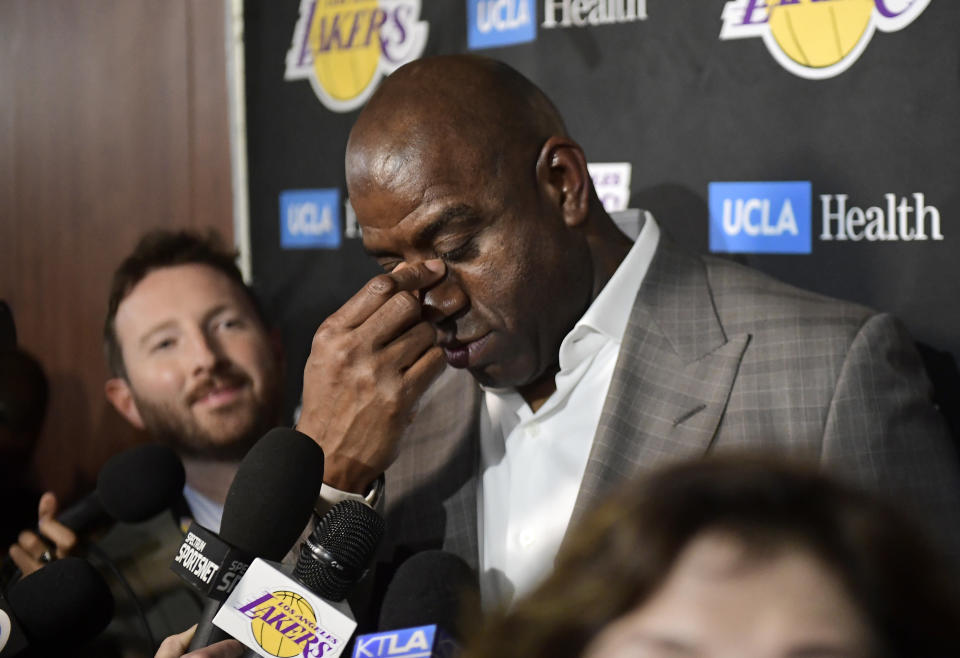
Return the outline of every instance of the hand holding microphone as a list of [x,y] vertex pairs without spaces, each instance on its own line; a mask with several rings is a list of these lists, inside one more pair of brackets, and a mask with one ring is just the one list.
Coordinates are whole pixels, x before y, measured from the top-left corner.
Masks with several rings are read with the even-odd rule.
[[182,633],[167,637],[161,644],[154,658],[241,658],[244,654],[244,647],[240,642],[230,639],[221,641],[204,648],[186,653],[198,625],[195,625]]
[[181,461],[171,448],[157,443],[136,446],[111,457],[99,472],[96,490],[58,514],[57,498],[49,492],[42,496],[38,507],[39,517],[37,532],[26,530],[21,533],[18,543],[10,547],[9,556],[23,574],[33,573],[52,560],[65,557],[76,547],[79,534],[116,521],[131,523],[145,521],[173,505],[181,494],[186,476]]
[[[17,543],[10,546],[8,552],[16,567],[25,575],[29,575],[54,559],[60,559],[69,555],[77,544],[77,536],[75,532],[55,518],[58,508],[58,502],[53,492],[46,492],[41,496],[38,506],[38,533],[28,530],[21,531]],[[43,537],[53,543],[52,547]]]

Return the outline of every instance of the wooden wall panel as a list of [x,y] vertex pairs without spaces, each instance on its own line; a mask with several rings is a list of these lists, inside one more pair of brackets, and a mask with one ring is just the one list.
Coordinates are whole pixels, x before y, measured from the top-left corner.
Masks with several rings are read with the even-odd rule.
[[73,497],[90,484],[103,461],[111,454],[139,439],[105,403],[102,388],[106,374],[100,338],[110,274],[144,230],[159,226],[215,227],[232,240],[229,140],[222,0],[0,0],[0,296],[13,307],[21,345],[41,360],[51,381],[50,410],[34,464],[42,486]]

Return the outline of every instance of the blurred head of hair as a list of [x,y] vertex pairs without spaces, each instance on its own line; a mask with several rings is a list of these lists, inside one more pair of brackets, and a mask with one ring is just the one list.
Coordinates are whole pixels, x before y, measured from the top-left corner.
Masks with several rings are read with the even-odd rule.
[[511,610],[494,614],[471,645],[470,658],[523,656],[560,658],[578,656],[606,626],[643,606],[663,588],[684,550],[707,535],[733,538],[747,560],[762,563],[794,550],[810,555],[836,580],[863,620],[870,638],[870,655],[924,657],[959,655],[957,578],[945,559],[912,522],[887,502],[807,468],[762,457],[723,456],[675,465],[621,488],[571,530],[557,558],[555,571],[540,587]]

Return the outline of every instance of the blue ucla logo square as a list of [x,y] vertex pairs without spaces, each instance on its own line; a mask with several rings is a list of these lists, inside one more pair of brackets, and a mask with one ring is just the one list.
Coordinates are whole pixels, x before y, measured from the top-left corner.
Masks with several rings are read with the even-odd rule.
[[341,243],[340,190],[336,189],[308,189],[306,190],[288,190],[280,193],[280,221],[281,247],[286,249],[315,248],[338,249]]
[[529,42],[536,38],[536,7],[533,0],[467,0],[467,26],[468,48],[472,50]]
[[785,182],[713,182],[709,184],[709,233],[710,251],[716,253],[757,253],[810,254],[812,249],[811,210],[812,187],[810,182],[803,181]]

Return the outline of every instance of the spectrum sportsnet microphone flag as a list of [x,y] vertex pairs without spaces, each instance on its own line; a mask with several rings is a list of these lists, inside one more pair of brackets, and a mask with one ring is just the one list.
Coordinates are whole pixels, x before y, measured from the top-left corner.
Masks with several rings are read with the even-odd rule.
[[306,658],[335,658],[341,654],[356,627],[356,622],[348,615],[349,607],[346,603],[335,603],[319,597],[302,584],[280,571],[279,565],[257,558],[252,564],[215,617],[214,624],[265,658],[275,658],[299,656]]
[[245,573],[251,562],[250,556],[231,545],[209,530],[193,522],[190,526],[184,540],[171,564],[171,569],[203,595],[209,598],[222,601],[230,594],[237,582]]

